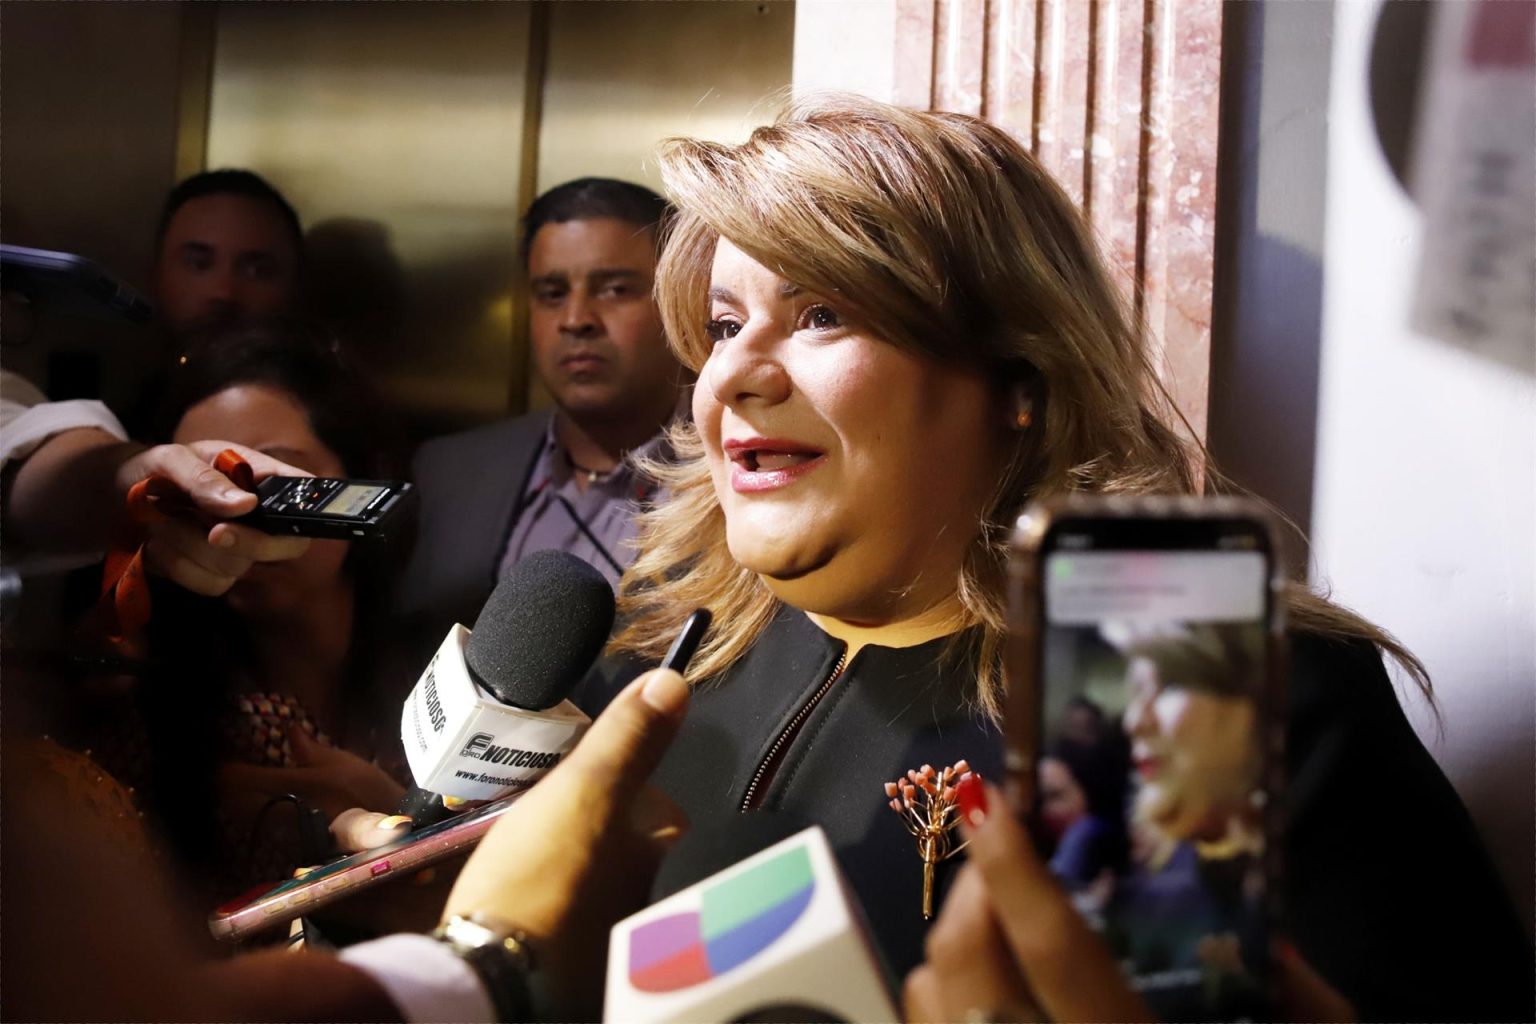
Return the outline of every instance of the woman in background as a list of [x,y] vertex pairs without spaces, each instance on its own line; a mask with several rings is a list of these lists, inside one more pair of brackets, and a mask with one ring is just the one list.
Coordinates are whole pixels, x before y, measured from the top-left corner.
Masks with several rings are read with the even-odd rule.
[[1079,905],[1099,909],[1113,890],[1113,875],[1124,868],[1128,847],[1125,817],[1129,764],[1123,743],[1116,742],[1115,734],[1109,734],[1090,742],[1061,737],[1051,743],[1039,767],[1040,817],[1051,841],[1050,868],[1070,891],[1084,895]]
[[[693,607],[709,607],[717,626],[691,666],[700,692],[657,779],[698,825],[756,807],[794,811],[825,826],[891,964],[901,970],[919,961],[925,928],[918,901],[922,864],[905,823],[887,808],[883,782],[925,764],[942,768],[964,757],[985,775],[998,772],[1005,539],[1025,501],[1066,491],[1190,493],[1212,467],[1185,433],[1151,366],[1149,350],[1068,198],[1030,155],[1002,130],[966,115],[919,112],[843,98],[800,103],[740,146],[677,139],[662,153],[662,175],[680,211],[658,271],[658,296],[670,342],[697,376],[692,421],[673,432],[678,463],[656,468],[672,495],[643,521],[640,556],[626,579],[617,648],[654,662]],[[1407,725],[1381,664],[1381,650],[1399,659],[1428,692],[1419,663],[1377,628],[1297,587],[1288,595],[1295,643],[1290,755],[1297,780],[1286,847],[1295,938],[1304,956],[1367,1015],[1453,1014],[1529,1000],[1527,950],[1458,799]],[[992,913],[1030,915],[1032,906],[1000,903]],[[971,920],[977,943],[997,932]]]
[[[324,854],[325,824],[350,807],[395,807],[403,793],[396,729],[402,689],[384,682],[380,652],[386,647],[385,606],[401,555],[397,540],[381,546],[315,539],[302,557],[253,567],[220,598],[203,598],[173,587],[157,588],[149,638],[152,671],[138,695],[142,728],[114,729],[97,749],[105,768],[145,787],[145,801],[182,854],[208,872],[217,895],[226,898],[256,884],[278,880]],[[162,419],[166,439],[180,444],[213,438],[241,443],[318,476],[387,479],[398,477],[386,422],[370,393],[329,337],[300,323],[275,321],[217,330],[193,342],[171,378]],[[306,833],[290,796],[324,816]]]

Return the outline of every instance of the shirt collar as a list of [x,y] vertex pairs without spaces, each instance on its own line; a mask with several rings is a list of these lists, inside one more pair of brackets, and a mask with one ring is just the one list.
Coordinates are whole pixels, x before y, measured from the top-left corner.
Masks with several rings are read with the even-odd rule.
[[[667,430],[670,422],[647,441],[626,453],[625,457],[610,471],[597,474],[590,482],[595,485],[627,484],[637,475],[634,463],[638,460],[647,459],[668,460],[672,451]],[[551,415],[545,432],[544,453],[550,479],[558,485],[567,481],[577,472],[586,472],[575,467],[558,435],[555,416]]]

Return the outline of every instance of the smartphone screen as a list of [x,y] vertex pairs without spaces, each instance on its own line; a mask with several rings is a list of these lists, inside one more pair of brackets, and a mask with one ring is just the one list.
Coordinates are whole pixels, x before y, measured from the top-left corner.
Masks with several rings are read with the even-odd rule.
[[1163,1020],[1263,1020],[1269,1002],[1266,983],[1273,863],[1266,850],[1267,812],[1273,799],[1274,641],[1271,601],[1272,550],[1263,524],[1240,520],[1063,518],[1048,531],[1038,551],[1039,695],[1035,742],[1034,823],[1050,868],[1119,959],[1138,990]]

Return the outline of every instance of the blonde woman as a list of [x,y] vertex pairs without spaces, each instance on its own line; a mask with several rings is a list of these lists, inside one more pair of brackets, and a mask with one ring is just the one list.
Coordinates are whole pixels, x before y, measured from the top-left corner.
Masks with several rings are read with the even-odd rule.
[[[679,738],[656,777],[698,825],[756,807],[800,812],[827,828],[892,967],[910,969],[923,955],[922,860],[901,819],[887,807],[882,784],[926,763],[940,769],[961,759],[998,777],[1003,544],[1010,522],[1027,499],[1069,490],[1188,492],[1207,467],[1202,449],[1169,424],[1177,420],[1150,366],[1147,347],[1070,201],[1036,161],[1001,129],[962,115],[913,112],[852,98],[802,103],[739,146],[674,139],[660,157],[664,181],[680,212],[658,269],[658,299],[671,344],[697,376],[692,422],[676,431],[677,464],[659,468],[672,496],[643,520],[640,555],[626,579],[616,648],[653,665],[693,607],[711,608],[717,625],[690,670],[698,692]],[[1407,1012],[1393,997],[1416,986],[1444,992],[1447,962],[1477,978],[1510,962],[1474,963],[1448,929],[1474,926],[1506,948],[1518,940],[1461,806],[1403,719],[1375,648],[1386,648],[1427,689],[1418,663],[1373,626],[1297,588],[1290,617],[1297,626],[1295,743],[1300,802],[1289,847],[1301,949],[1359,1006]],[[1404,963],[1424,967],[1399,987]],[[941,890],[954,868],[938,865]]]
[[1261,671],[1262,632],[1255,626],[1201,623],[1179,631],[1145,637],[1127,645],[1125,685],[1130,700],[1121,719],[1139,784],[1134,805],[1135,820],[1169,843],[1195,842],[1203,855],[1215,858],[1252,854],[1262,849],[1261,816],[1251,797],[1259,784],[1261,739],[1256,707]]

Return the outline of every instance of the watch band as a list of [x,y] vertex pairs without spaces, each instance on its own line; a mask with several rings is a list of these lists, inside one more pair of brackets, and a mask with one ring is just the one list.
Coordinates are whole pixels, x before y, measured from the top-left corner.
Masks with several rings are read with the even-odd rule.
[[473,969],[485,987],[499,1020],[507,1024],[524,1024],[545,1019],[545,1005],[540,992],[532,950],[522,932],[478,914],[471,917],[451,916],[431,933],[432,937],[444,943]]

